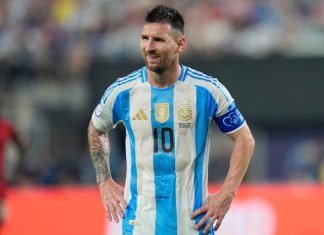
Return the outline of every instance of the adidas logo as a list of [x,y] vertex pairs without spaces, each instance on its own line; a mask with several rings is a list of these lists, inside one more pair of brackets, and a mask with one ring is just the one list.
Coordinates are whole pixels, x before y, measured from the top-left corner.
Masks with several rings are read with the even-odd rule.
[[139,112],[136,113],[132,118],[132,120],[148,120],[148,118],[145,113],[143,109],[140,109]]

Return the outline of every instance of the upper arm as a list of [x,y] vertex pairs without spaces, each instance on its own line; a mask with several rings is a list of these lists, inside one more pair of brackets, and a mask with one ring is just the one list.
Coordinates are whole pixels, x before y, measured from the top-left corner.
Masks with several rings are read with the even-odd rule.
[[117,80],[107,88],[100,100],[97,106],[93,112],[91,118],[91,125],[101,132],[107,132],[113,128],[114,128],[118,121],[120,121],[116,118],[117,116],[115,111],[114,113],[114,108],[116,99],[121,91],[123,90],[122,86],[120,84],[119,80]]
[[101,131],[96,128],[92,120],[91,119],[88,127],[88,138],[93,138],[103,136],[107,133],[102,131]]
[[245,122],[244,118],[238,109],[235,103],[233,98],[225,86],[220,82],[216,79],[213,79],[209,85],[209,89],[216,105],[214,105],[215,109],[212,110],[213,114],[212,113],[213,118],[216,122],[222,132],[229,134],[238,130],[243,126]]
[[107,152],[109,148],[108,135],[106,132],[99,131],[94,125],[92,121],[90,121],[88,128],[88,138],[89,146],[91,151],[94,150],[101,149],[106,152]]
[[113,120],[113,109],[114,99],[112,99],[112,97],[105,98],[107,99],[102,98],[100,102],[95,109],[92,115],[91,120],[91,128],[95,127],[98,131],[104,132],[108,131],[113,128],[114,125]]
[[240,143],[244,145],[245,146],[249,146],[253,148],[254,148],[254,139],[250,129],[246,123],[237,131],[229,134],[228,135],[233,141],[233,142],[238,144]]
[[129,99],[129,90],[131,89],[132,83],[128,83],[119,86],[114,84],[109,87],[104,94],[92,115],[91,119],[96,129],[102,132],[107,132],[112,129],[115,128],[118,123],[124,119],[125,109],[125,105]]

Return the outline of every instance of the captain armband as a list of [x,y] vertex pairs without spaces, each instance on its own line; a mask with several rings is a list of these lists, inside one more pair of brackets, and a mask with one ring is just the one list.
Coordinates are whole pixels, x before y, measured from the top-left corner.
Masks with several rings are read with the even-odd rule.
[[239,111],[235,105],[230,111],[221,116],[215,118],[215,120],[219,127],[221,131],[225,133],[229,133],[237,129],[242,126],[245,122],[245,120],[244,118]]

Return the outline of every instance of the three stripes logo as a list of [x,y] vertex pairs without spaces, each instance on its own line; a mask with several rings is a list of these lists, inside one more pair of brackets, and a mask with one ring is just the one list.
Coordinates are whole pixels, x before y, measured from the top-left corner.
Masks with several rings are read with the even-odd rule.
[[132,118],[132,120],[148,120],[148,118],[143,109],[140,109],[139,112],[136,113]]

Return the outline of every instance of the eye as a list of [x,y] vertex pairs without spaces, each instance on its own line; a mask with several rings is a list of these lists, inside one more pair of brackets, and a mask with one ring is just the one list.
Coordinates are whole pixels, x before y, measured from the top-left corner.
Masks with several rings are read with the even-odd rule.
[[144,35],[141,35],[141,39],[144,40],[148,40],[148,36]]
[[159,42],[163,42],[165,41],[161,38],[154,38],[154,41]]

